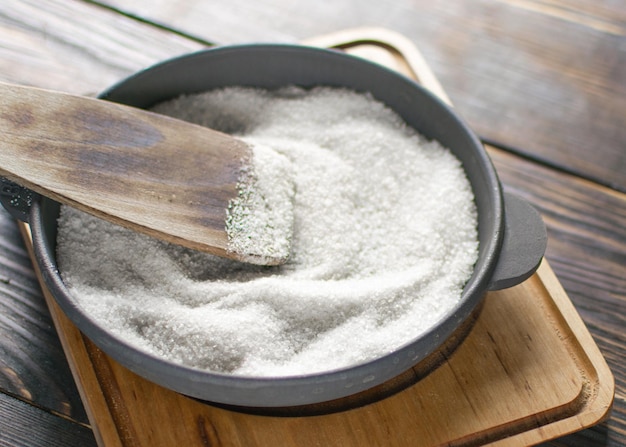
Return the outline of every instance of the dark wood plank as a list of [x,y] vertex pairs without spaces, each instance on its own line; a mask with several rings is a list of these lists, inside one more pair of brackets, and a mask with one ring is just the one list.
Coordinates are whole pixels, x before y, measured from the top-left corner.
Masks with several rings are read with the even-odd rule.
[[43,2],[32,0],[3,0],[0,6],[0,80],[14,83],[54,89],[77,94],[96,94],[128,75],[161,60],[200,49],[201,44],[115,13],[106,9],[76,0],[55,0]]
[[87,418],[50,316],[18,229],[14,221],[4,210],[0,208],[0,390],[4,391],[60,414],[87,424]]
[[433,2],[429,0],[389,2],[369,1],[359,3],[357,8],[351,1],[314,2],[224,0],[172,2],[145,0],[99,0],[103,3],[216,42],[225,44],[254,41],[293,41],[350,27],[380,25],[401,32],[419,45],[456,106],[479,134],[491,140],[626,192],[626,152],[623,147],[626,136],[626,1],[502,0],[484,0]]
[[70,447],[74,446],[87,447],[95,447],[96,443],[93,433],[90,428],[52,414],[4,394],[0,392],[0,445],[15,447]]

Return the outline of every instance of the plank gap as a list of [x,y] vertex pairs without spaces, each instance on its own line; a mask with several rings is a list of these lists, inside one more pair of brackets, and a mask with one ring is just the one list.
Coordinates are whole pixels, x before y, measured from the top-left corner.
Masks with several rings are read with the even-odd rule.
[[488,137],[479,135],[480,141],[485,145],[493,147],[521,158],[525,160],[545,167],[553,170],[557,172],[573,176],[619,192],[626,193],[626,188],[621,185],[581,172],[577,169],[562,165],[556,161],[552,161],[546,158],[540,157],[530,152],[526,151],[521,148],[498,141],[493,140]]
[[144,25],[147,25],[159,30],[169,32],[183,38],[187,39],[205,46],[215,46],[216,44],[196,35],[181,30],[170,26],[163,23],[152,20],[133,13],[129,11],[95,0],[80,0],[87,4],[104,9],[111,12],[119,14],[127,18],[135,21]]

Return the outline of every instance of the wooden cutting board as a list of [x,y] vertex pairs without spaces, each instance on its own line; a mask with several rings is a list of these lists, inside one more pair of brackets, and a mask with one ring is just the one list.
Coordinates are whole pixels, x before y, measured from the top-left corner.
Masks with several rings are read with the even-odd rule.
[[[537,273],[523,283],[511,289],[488,293],[471,326],[466,327],[442,349],[397,379],[362,394],[327,404],[268,412],[227,408],[197,401],[163,388],[139,377],[120,365],[96,347],[64,315],[42,283],[45,295],[98,442],[101,447],[238,446],[435,446],[440,445],[471,446],[485,444],[514,446],[535,444],[591,426],[603,420],[611,408],[614,392],[614,379],[595,343],[545,259]],[[447,101],[445,93],[413,44],[400,35],[382,29],[359,29],[316,38],[305,43],[340,49],[377,61],[418,80]],[[22,224],[23,235],[32,254],[29,228]]]

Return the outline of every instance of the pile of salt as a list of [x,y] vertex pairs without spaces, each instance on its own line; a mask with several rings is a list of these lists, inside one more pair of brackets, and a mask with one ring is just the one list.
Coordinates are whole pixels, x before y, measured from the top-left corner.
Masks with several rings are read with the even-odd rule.
[[458,160],[437,143],[428,141],[406,126],[395,113],[366,95],[338,89],[318,88],[308,91],[290,87],[276,92],[242,88],[230,88],[175,99],[156,107],[156,111],[235,134],[259,146],[270,147],[284,157],[287,182],[295,189],[290,260],[283,266],[269,268],[243,264],[180,248],[120,228],[65,207],[59,220],[58,257],[61,273],[80,305],[101,324],[142,349],[180,363],[209,370],[247,376],[286,376],[341,368],[386,354],[422,334],[456,305],[477,257],[476,213],[471,189]]

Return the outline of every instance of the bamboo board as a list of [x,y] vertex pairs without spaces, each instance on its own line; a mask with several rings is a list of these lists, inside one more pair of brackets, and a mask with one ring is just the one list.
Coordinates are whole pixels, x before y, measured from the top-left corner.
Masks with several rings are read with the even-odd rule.
[[[230,446],[398,446],[475,445],[486,444],[514,446],[535,444],[594,425],[606,417],[611,407],[614,393],[614,379],[595,343],[545,259],[537,273],[523,283],[511,289],[488,293],[469,333],[454,349],[440,351],[429,359],[432,371],[420,364],[392,383],[383,385],[366,394],[364,399],[348,399],[325,408],[288,410],[275,414],[240,411],[199,402],[158,386],[137,376],[110,358],[83,336],[61,311],[43,285],[45,295],[97,439],[101,447]],[[367,28],[317,38],[306,43],[340,49],[375,60],[419,80],[447,101],[445,93],[415,47],[403,37],[385,30]],[[31,242],[28,228],[22,225],[25,241]]]

